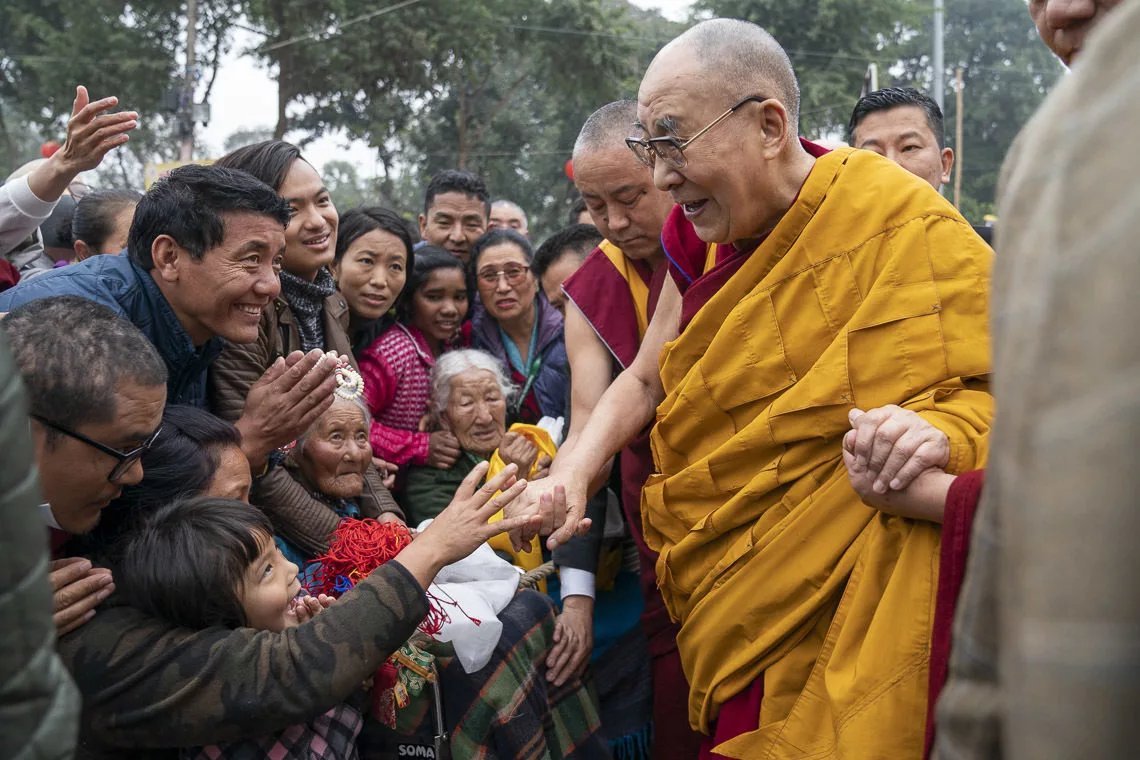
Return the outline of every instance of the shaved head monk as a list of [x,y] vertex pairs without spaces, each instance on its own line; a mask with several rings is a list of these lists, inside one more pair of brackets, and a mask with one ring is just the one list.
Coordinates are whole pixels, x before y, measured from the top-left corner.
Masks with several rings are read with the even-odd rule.
[[[628,148],[624,139],[633,134],[637,118],[637,102],[622,99],[601,107],[584,122],[573,150],[574,180],[596,227],[606,238],[562,285],[568,303],[565,313],[566,346],[573,379],[569,436],[561,450],[569,452],[612,379],[635,360],[668,273],[660,235],[674,204],[670,195],[654,186],[652,176]],[[699,751],[700,738],[688,725],[685,703],[676,697],[688,691],[677,649],[678,626],[671,621],[657,586],[655,571],[657,556],[644,542],[640,509],[642,488],[653,467],[647,430],[621,450],[622,507],[639,555],[644,608],[640,623],[647,639],[652,667],[654,729],[650,756],[657,760],[692,760]]]
[[[930,632],[937,577],[939,525],[883,514],[864,506],[849,484],[840,453],[852,411],[893,403],[922,415],[949,438],[940,458],[956,473],[982,462],[994,406],[988,388],[987,296],[992,254],[957,211],[926,183],[878,154],[846,148],[828,152],[797,135],[798,88],[788,57],[772,36],[749,22],[714,20],[695,25],[660,51],[645,73],[638,95],[639,133],[627,143],[676,204],[661,235],[670,272],[638,355],[600,399],[572,450],[556,458],[550,477],[529,485],[525,510],[551,489],[566,490],[566,521],[544,526],[555,546],[576,531],[590,479],[613,454],[650,422],[655,468],[642,493],[645,542],[658,553],[657,576],[667,609],[681,625],[677,642],[689,686],[689,718],[714,758],[908,758],[922,755]],[[916,473],[904,468],[887,487],[904,488]]]

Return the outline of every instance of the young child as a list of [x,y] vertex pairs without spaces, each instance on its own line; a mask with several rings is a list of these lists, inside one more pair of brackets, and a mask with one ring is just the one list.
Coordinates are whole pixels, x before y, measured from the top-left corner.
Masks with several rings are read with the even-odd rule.
[[[129,542],[116,577],[128,601],[138,609],[187,628],[200,629],[218,626],[280,632],[306,621],[333,601],[329,597],[303,597],[296,565],[286,560],[275,544],[271,524],[261,511],[242,502],[210,497],[201,497],[173,503],[157,510]],[[344,703],[304,724],[290,726],[274,734],[220,745],[182,749],[181,758],[247,758],[353,760],[357,759],[356,739],[362,725],[362,712]]]

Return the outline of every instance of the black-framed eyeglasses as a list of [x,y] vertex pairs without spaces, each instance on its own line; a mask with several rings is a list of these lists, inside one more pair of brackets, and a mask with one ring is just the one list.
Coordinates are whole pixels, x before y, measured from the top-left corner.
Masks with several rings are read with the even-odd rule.
[[628,137],[625,141],[639,161],[650,169],[654,168],[656,158],[660,157],[666,164],[675,169],[683,169],[687,162],[683,151],[700,137],[748,103],[753,102],[761,103],[770,99],[764,96],[750,96],[735,104],[691,137],[683,141],[672,135],[646,139]]
[[508,285],[514,286],[521,283],[526,273],[530,271],[530,267],[517,264],[511,264],[499,269],[488,267],[477,272],[477,276],[480,281],[486,285],[491,286],[497,285],[500,277],[505,277],[507,281]]
[[117,463],[108,476],[108,481],[114,483],[124,476],[129,469],[150,449],[162,430],[161,426],[152,433],[141,445],[127,452],[122,452],[36,414],[29,415],[44,426],[84,443],[117,460]]

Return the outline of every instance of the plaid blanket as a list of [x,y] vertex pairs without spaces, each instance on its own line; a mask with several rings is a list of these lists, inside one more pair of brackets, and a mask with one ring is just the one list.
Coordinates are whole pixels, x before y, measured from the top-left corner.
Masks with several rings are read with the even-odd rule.
[[310,722],[291,726],[275,734],[219,745],[213,745],[181,751],[181,759],[187,760],[358,760],[356,740],[362,726],[362,714],[346,703],[331,709]]
[[[574,680],[557,689],[547,682],[545,662],[553,643],[555,609],[547,596],[531,591],[521,591],[498,616],[505,627],[490,661],[482,670],[466,675],[456,658],[445,656],[445,650],[435,651],[441,679],[445,721],[454,760],[604,760],[612,756],[602,733],[597,701],[592,685]],[[397,747],[408,757],[412,746],[430,748],[434,722],[430,700],[420,699],[398,714],[400,735],[370,721],[361,742],[361,757],[372,759],[398,757]]]

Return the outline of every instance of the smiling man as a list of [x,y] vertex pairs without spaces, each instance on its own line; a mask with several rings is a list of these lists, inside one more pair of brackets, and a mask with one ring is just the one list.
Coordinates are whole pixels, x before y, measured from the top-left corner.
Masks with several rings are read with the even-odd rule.
[[689,719],[716,757],[917,757],[922,751],[929,640],[939,542],[937,526],[875,514],[851,490],[840,455],[852,408],[893,403],[916,411],[949,436],[952,470],[972,467],[983,457],[993,405],[988,390],[987,290],[992,254],[960,215],[926,183],[878,155],[849,148],[829,152],[798,137],[799,89],[787,54],[765,30],[743,21],[713,20],[696,25],[659,51],[640,84],[637,111],[640,133],[626,142],[677,204],[661,234],[671,270],[639,353],[599,400],[572,450],[556,458],[549,478],[529,484],[523,510],[541,494],[564,486],[570,516],[550,537],[555,546],[575,531],[591,479],[614,453],[649,424],[656,471],[646,482],[641,501],[646,545],[658,552],[657,581],[671,617],[681,623],[676,642],[689,684]]
[[[223,168],[188,165],[176,169],[153,185],[137,206],[125,254],[98,256],[43,275],[0,294],[0,313],[48,296],[75,295],[100,303],[134,323],[154,345],[167,367],[167,401],[206,407],[207,368],[221,352],[223,340],[245,344],[257,339],[262,312],[280,292],[278,273],[285,245],[284,228],[291,216],[287,204],[269,187],[245,173]],[[256,471],[262,468],[270,451],[294,438],[309,423],[308,415],[332,392],[334,361],[321,362],[319,350],[303,355],[297,352],[276,362],[250,392],[239,426],[243,434],[242,446]]]
[[485,182],[479,177],[469,172],[456,170],[445,170],[433,176],[425,192],[424,211],[418,218],[420,234],[426,243],[445,249],[465,264],[469,261],[470,246],[487,230],[491,209],[490,198]]

